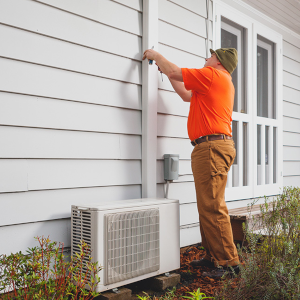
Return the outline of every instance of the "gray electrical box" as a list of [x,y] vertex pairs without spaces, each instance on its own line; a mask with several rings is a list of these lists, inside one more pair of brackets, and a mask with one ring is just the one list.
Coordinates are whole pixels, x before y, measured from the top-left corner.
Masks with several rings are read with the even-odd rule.
[[178,179],[179,165],[179,155],[177,154],[165,154],[164,157],[164,178],[166,181],[171,180],[176,180]]

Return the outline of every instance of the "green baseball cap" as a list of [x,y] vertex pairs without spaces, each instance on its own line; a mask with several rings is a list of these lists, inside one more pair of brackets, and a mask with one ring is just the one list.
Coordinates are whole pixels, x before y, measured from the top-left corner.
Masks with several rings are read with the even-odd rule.
[[237,65],[238,61],[238,57],[237,50],[234,48],[221,48],[216,50],[210,49],[211,54],[215,53],[218,59],[226,70],[231,74],[235,69]]

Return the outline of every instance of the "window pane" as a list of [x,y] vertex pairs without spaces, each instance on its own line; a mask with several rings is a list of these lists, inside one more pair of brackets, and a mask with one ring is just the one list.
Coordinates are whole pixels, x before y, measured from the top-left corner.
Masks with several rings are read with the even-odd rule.
[[[224,48],[233,48],[238,49],[238,44],[237,46],[238,41],[238,37],[232,33],[223,29],[221,29],[221,47]],[[236,68],[232,74],[231,73],[233,83],[235,88],[234,105],[233,109],[234,111],[238,111],[238,103],[237,99],[238,91],[238,79],[237,75],[238,71],[238,68]]]
[[268,51],[258,46],[257,49],[257,115],[263,117],[268,117],[268,63]]
[[277,144],[277,129],[275,126],[273,129],[273,183],[276,183],[277,181],[277,175],[276,177],[277,171],[277,150],[276,152]]
[[236,156],[232,166],[232,186],[235,187],[239,186],[239,166],[238,168],[239,160],[239,153],[238,142],[239,138],[238,133],[238,123],[237,121],[233,121],[232,124],[232,134],[236,149]]
[[266,126],[265,129],[265,183],[268,184],[269,184],[269,152],[269,126]]
[[248,165],[248,154],[247,150],[248,148],[248,128],[247,123],[243,122],[243,186],[247,186],[248,185],[247,180],[247,176],[248,168],[247,163]]
[[273,61],[274,44],[264,38],[260,37],[257,41],[257,115],[261,117],[270,118],[275,118],[276,115],[275,110],[274,84],[274,59]]
[[261,183],[262,172],[261,165],[261,125],[257,125],[257,184],[260,185]]

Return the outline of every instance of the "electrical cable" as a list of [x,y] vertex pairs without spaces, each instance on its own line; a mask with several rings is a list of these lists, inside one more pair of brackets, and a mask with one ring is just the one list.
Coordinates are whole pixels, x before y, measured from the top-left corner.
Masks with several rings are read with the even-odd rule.
[[167,180],[166,192],[165,193],[165,198],[168,199],[169,183],[169,180]]

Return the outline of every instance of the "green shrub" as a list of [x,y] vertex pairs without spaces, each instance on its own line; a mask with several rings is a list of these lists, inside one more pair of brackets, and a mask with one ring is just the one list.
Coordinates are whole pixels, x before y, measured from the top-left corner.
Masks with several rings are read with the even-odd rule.
[[240,257],[243,262],[240,266],[240,273],[236,279],[225,279],[223,288],[216,295],[216,299],[290,299],[300,299],[300,192],[300,188],[284,188],[283,193],[277,197],[275,201],[268,203],[266,198],[264,205],[261,205],[261,217],[254,219],[255,225],[252,230],[245,230],[246,239],[248,246],[238,250]]
[[[37,237],[40,246],[28,249],[26,255],[20,252],[13,254],[0,256],[0,291],[6,293],[2,296],[4,300],[17,299],[32,300],[36,299],[43,300],[57,299],[61,300],[68,299],[91,299],[99,294],[95,292],[96,285],[99,281],[98,272],[102,269],[92,262],[90,247],[82,240],[79,245],[80,253],[77,253],[75,257],[71,257],[69,262],[63,254],[64,248],[62,243],[56,248],[57,243],[49,241],[49,238]],[[88,286],[89,290],[84,289]]]

